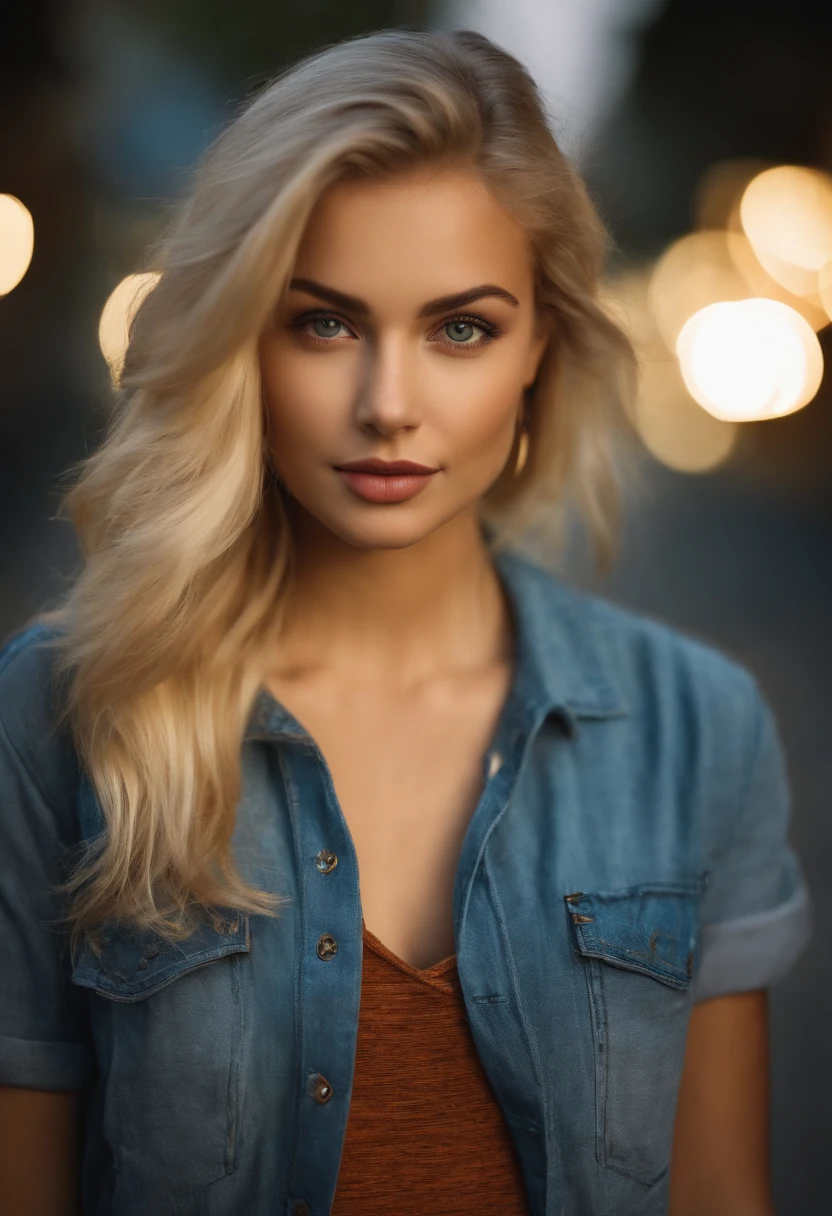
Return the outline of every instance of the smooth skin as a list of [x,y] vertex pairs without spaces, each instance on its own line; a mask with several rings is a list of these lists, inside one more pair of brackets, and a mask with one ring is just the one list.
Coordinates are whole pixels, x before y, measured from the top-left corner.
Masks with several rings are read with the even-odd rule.
[[[264,677],[273,692],[311,732],[325,757],[358,855],[364,922],[395,954],[421,968],[453,954],[452,889],[462,839],[482,789],[482,762],[512,679],[514,637],[508,604],[480,534],[476,502],[500,474],[511,454],[525,386],[531,385],[553,329],[534,307],[534,263],[525,233],[470,170],[415,172],[387,182],[355,181],[336,184],[319,199],[301,244],[291,281],[259,343],[269,456],[289,493],[289,517],[297,542],[297,570],[274,663]],[[718,998],[694,1007],[678,1108],[671,1183],[671,1216],[773,1216],[767,1179],[768,1071],[765,993]],[[71,1096],[0,1088],[0,1210],[28,1216],[77,1216],[77,1112]],[[368,504],[345,485],[334,465],[372,456],[411,460],[440,469],[420,493],[403,503]],[[479,296],[451,304],[446,298],[462,293]]]
[[78,1091],[54,1092],[0,1086],[0,1212],[5,1216],[82,1216],[81,1187],[81,1095]]

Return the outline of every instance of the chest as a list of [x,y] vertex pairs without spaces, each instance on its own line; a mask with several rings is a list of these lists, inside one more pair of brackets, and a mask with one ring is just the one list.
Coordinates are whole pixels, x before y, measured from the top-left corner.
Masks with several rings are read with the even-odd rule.
[[412,695],[399,697],[340,692],[311,684],[270,682],[271,690],[310,732],[323,754],[356,851],[359,871],[361,903],[365,924],[391,951],[416,967],[428,967],[455,952],[452,909],[454,880],[463,838],[484,786],[486,756],[510,685],[511,667],[506,663],[472,679],[443,681]]
[[[688,956],[698,917],[698,892],[684,880],[699,867],[680,831],[681,804],[666,801],[659,822],[659,798],[639,774],[655,770],[659,787],[670,788],[668,770],[637,755],[649,742],[634,730],[621,742],[622,763],[609,770],[613,731],[623,733],[624,724],[585,722],[580,741],[568,744],[555,724],[547,724],[525,748],[523,769],[514,779],[518,753],[507,747],[503,776],[513,789],[510,805],[492,781],[484,797],[483,831],[468,839],[463,865],[472,859],[459,942],[459,972],[474,1040],[495,1093],[521,1147],[535,1216],[548,1210],[543,1187],[578,1197],[564,1211],[574,1216],[666,1211],[664,1187],[689,1006]],[[362,981],[355,874],[346,864],[344,835],[324,801],[309,749],[263,741],[245,748],[241,824],[254,823],[258,862],[251,875],[290,899],[277,918],[241,916],[231,931],[207,930],[170,947],[150,933],[112,939],[100,959],[86,952],[74,969],[73,983],[91,989],[91,1009],[105,1122],[95,1133],[107,1143],[92,1158],[91,1194],[102,1185],[99,1164],[115,1146],[115,1213],[143,1216],[149,1195],[153,1212],[197,1212],[209,1183],[220,1182],[217,1212],[266,1212],[304,1195],[312,1212],[331,1210],[353,1078]],[[313,858],[323,844],[343,858],[330,876],[317,874]],[[335,1098],[322,1107],[308,1089],[310,1078],[325,1078]],[[335,937],[340,949],[328,960],[316,955],[315,942],[323,931]],[[393,1074],[403,1093],[410,1093],[411,1062],[397,1056]],[[393,865],[399,879],[411,878],[406,848]],[[286,702],[311,732],[314,719],[287,696]],[[314,734],[326,756],[325,714]],[[346,749],[352,731],[336,732]],[[551,1119],[551,1140],[541,1133]]]

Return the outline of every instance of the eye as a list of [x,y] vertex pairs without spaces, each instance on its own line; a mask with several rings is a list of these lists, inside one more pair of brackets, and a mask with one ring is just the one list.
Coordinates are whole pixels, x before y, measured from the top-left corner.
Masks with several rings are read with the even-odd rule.
[[[481,317],[472,315],[459,315],[443,322],[441,328],[447,335],[448,339],[444,345],[466,350],[480,349],[500,336],[502,332],[497,326]],[[338,315],[319,310],[311,311],[307,310],[296,314],[289,319],[289,326],[304,342],[315,345],[333,344],[334,340],[343,337],[339,330],[346,330],[351,336],[355,336],[347,324]],[[309,332],[314,325],[316,332]],[[480,331],[479,337],[472,331]]]
[[[302,340],[314,344],[329,344],[331,340],[342,336],[338,331],[349,327],[337,315],[320,311],[305,311],[294,315],[289,322],[290,328],[298,333]],[[310,326],[316,326],[317,332],[308,332]]]
[[[449,344],[469,350],[479,348],[488,344],[500,335],[500,330],[494,325],[479,317],[473,316],[458,316],[443,322],[442,329],[448,333],[451,340]],[[468,340],[472,337],[471,330],[479,330],[482,336],[473,341]]]

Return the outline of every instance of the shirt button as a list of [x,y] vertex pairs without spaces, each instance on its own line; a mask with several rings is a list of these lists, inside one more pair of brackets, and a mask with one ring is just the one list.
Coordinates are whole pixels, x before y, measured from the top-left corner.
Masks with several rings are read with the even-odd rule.
[[338,948],[337,942],[331,934],[322,934],[317,942],[316,949],[318,957],[325,961],[329,961],[336,955]]
[[309,1209],[307,1204],[302,1200],[298,1200],[293,1203],[292,1210],[292,1216],[309,1216]]
[[326,849],[322,849],[316,854],[315,859],[316,866],[319,872],[323,874],[331,872],[337,864],[338,860],[337,855]]
[[311,1074],[309,1086],[310,1095],[316,1103],[323,1105],[329,1102],[333,1094],[332,1088],[328,1081],[320,1074]]

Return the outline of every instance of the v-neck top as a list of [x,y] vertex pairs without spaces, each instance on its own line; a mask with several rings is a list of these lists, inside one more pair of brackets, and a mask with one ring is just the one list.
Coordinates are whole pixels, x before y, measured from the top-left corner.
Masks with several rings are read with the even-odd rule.
[[481,1064],[470,1029],[454,954],[423,970],[398,957],[363,925],[363,966],[354,1081],[332,1216],[422,1216],[428,1212],[459,1216],[499,1210],[505,1216],[527,1216],[529,1209],[521,1168],[506,1120]]

